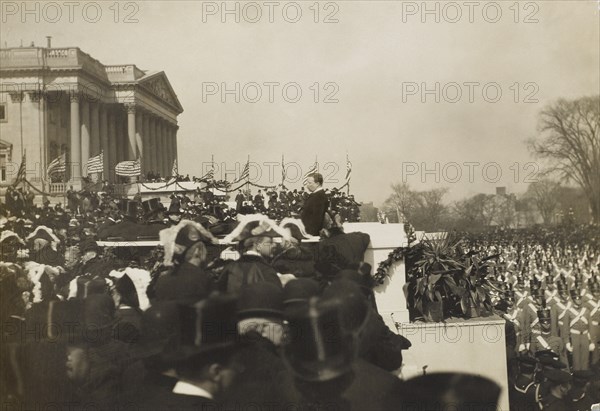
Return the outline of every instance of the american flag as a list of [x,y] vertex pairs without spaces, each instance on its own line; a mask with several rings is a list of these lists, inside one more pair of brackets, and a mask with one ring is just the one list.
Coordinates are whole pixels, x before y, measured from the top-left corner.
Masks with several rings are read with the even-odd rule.
[[282,168],[282,181],[281,185],[284,186],[286,175],[285,165],[284,161],[284,157],[282,154],[282,160],[281,164]]
[[250,172],[249,171],[249,161],[248,161],[245,166],[238,180],[239,181],[243,180],[244,179],[248,179],[249,177]]
[[17,185],[20,181],[26,177],[26,151],[23,155],[21,163],[13,185]]
[[312,174],[317,172],[318,170],[318,163],[316,160],[315,162],[305,174],[303,178],[303,185],[305,185],[308,181],[308,177]]
[[47,168],[47,175],[50,176],[55,176],[66,173],[66,153],[62,153],[49,164]]
[[178,176],[178,168],[177,159],[174,159],[172,167],[171,176]]
[[352,169],[352,165],[350,161],[349,160],[348,155],[346,155],[346,175],[345,180],[346,178],[346,183],[347,185],[350,181],[350,177]]
[[141,173],[141,169],[140,160],[139,158],[135,160],[130,160],[119,162],[115,167],[115,173],[120,176],[130,177],[139,176]]
[[102,173],[103,171],[103,153],[102,151],[99,155],[89,158],[87,162],[87,170],[88,174],[93,173]]

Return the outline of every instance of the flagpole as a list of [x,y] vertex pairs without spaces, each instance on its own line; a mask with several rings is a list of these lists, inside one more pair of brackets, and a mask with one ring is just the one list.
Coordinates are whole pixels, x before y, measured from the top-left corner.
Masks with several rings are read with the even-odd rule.
[[[347,195],[349,195],[350,191],[350,175],[348,175],[347,188]],[[350,163],[349,161],[348,152],[346,152],[347,168]]]
[[249,161],[250,157],[248,154],[247,158],[247,162],[246,166],[248,167],[248,172],[246,178],[246,190],[249,191]]
[[285,178],[285,171],[284,156],[282,152],[282,181],[281,185],[283,189],[284,186]]

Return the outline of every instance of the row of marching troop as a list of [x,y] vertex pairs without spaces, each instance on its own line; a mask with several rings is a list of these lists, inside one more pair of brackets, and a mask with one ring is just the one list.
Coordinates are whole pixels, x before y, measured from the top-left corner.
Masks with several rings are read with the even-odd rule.
[[506,342],[509,376],[511,410],[590,410],[593,404],[600,402],[600,239],[598,227],[593,225],[557,227],[553,229],[515,230],[498,231],[490,235],[473,236],[470,240],[471,250],[498,257],[495,304],[506,321]]
[[[310,235],[300,219],[286,219],[278,223],[264,215],[247,215],[222,239],[210,231],[211,225],[183,219],[159,226],[160,245],[142,259],[125,260],[97,241],[99,231],[121,224],[121,229],[140,222],[128,221],[128,207],[107,207],[78,214],[44,205],[13,216],[4,206],[0,220],[2,346],[1,399],[5,409],[72,409],[193,410],[197,409],[368,410],[428,409],[434,404],[495,406],[501,390],[496,383],[477,376],[458,374],[434,374],[403,381],[397,377],[403,351],[411,347],[410,341],[388,328],[379,314],[373,293],[372,267],[363,260],[371,237],[361,232],[346,233],[338,217],[319,236]],[[158,209],[148,204],[145,217],[151,222]]]

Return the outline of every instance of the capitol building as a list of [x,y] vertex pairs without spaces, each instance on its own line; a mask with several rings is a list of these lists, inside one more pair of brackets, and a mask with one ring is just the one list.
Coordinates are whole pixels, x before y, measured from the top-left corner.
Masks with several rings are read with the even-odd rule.
[[[122,161],[139,159],[142,175],[151,174],[170,175],[173,163],[177,158],[177,144],[178,116],[183,109],[164,71],[141,70],[135,64],[105,65],[77,47],[53,48],[48,40],[48,47],[20,47],[0,49],[0,185],[5,187],[14,181],[23,158],[26,158],[26,178],[31,184],[55,192],[63,190],[68,183],[80,187],[82,177],[87,177],[87,160],[102,154],[102,175],[93,177],[116,182],[115,165]],[[47,172],[48,167],[54,160],[64,158],[65,173],[60,184],[52,184]]]

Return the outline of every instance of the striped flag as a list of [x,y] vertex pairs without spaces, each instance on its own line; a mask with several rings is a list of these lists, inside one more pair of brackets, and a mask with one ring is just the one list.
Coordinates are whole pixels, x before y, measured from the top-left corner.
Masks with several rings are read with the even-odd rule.
[[173,162],[171,174],[171,176],[178,176],[178,170],[177,159],[175,158]]
[[303,185],[305,185],[308,181],[308,179],[309,175],[310,175],[317,172],[318,170],[318,163],[316,160],[315,162],[305,174],[303,178]]
[[21,163],[13,185],[14,186],[16,186],[20,181],[26,177],[26,151],[23,155]]
[[119,162],[115,167],[115,173],[120,176],[130,177],[139,176],[141,173],[141,169],[140,160],[139,158],[135,160],[130,160]]
[[348,155],[346,155],[346,175],[345,180],[346,178],[346,184],[349,184],[350,180],[350,177],[352,169],[352,165],[350,161],[349,160]]
[[60,155],[51,162],[47,168],[47,176],[57,176],[66,173],[66,153],[63,153]]
[[207,180],[213,180],[214,178],[214,165],[213,163],[211,169],[207,172],[203,178]]
[[282,154],[282,164],[281,162],[282,170],[282,180],[281,185],[284,186],[285,179],[286,177],[286,173],[284,160],[284,156]]
[[102,151],[99,155],[89,158],[87,162],[87,170],[88,174],[93,173],[102,173],[103,171],[103,164],[104,162],[103,157],[103,153]]
[[249,171],[249,161],[248,161],[245,166],[238,180],[239,181],[243,180],[244,179],[248,179],[249,177],[250,172]]

